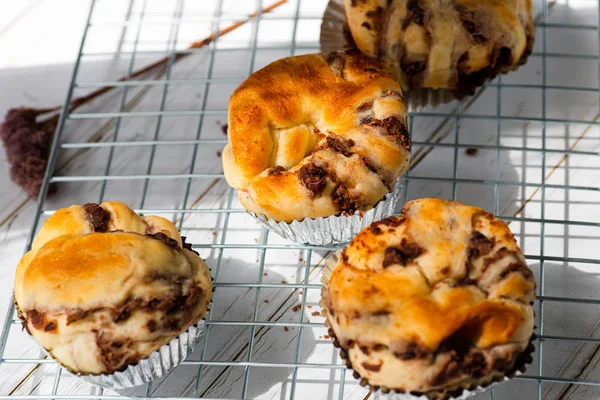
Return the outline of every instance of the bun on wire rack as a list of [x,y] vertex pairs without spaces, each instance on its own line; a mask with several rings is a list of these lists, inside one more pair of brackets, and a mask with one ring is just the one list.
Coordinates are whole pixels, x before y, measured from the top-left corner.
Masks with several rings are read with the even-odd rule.
[[122,202],[106,202],[100,205],[91,203],[60,209],[43,224],[29,252],[23,256],[16,270],[14,293],[17,310],[24,327],[58,363],[88,382],[115,389],[139,385],[166,374],[190,354],[203,327],[202,321],[212,297],[212,279],[208,267],[182,238],[172,222],[157,216],[139,216]]
[[397,77],[402,84],[407,104],[412,109],[446,103],[456,98],[461,99],[468,95],[473,95],[476,89],[499,74],[505,74],[524,64],[532,51],[535,32],[532,17],[532,0],[458,0],[453,2],[436,0],[331,0],[325,12],[321,33],[321,48],[325,51],[356,46],[365,54],[381,61],[386,69]]
[[304,55],[277,60],[253,74],[235,90],[229,101],[228,143],[223,152],[223,163],[226,180],[238,191],[239,198],[244,207],[270,229],[295,241],[322,244],[348,241],[368,223],[392,214],[399,197],[399,179],[409,166],[411,145],[407,124],[406,110],[398,81],[375,61],[355,51]]
[[454,399],[467,397],[523,371],[526,364],[532,362],[534,317],[535,280],[507,224],[479,208],[441,199],[420,199],[406,203],[401,214],[373,223],[356,236],[344,250],[327,260],[323,273],[322,305],[330,335],[347,365],[355,371],[355,377],[374,391],[407,393],[407,398]]

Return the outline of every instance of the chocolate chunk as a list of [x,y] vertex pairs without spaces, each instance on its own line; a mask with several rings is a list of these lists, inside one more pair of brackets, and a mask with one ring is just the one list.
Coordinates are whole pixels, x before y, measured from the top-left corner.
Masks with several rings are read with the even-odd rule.
[[276,165],[278,166],[275,166],[270,169],[268,174],[271,175],[278,175],[287,170],[282,166]]
[[382,32],[379,29],[382,28],[382,23],[381,19],[384,14],[384,10],[383,8],[378,6],[375,10],[369,10],[365,15],[372,20],[373,29],[378,32]]
[[378,73],[381,71],[375,68],[369,67],[368,67],[364,69],[364,72],[369,73]]
[[357,200],[351,195],[349,191],[344,185],[340,184],[335,190],[332,194],[332,199],[335,204],[340,212],[345,213],[351,214],[355,212],[358,208]]
[[82,309],[76,309],[67,313],[67,319],[66,324],[67,326],[73,323],[83,319],[87,316],[88,312]]
[[108,228],[108,224],[110,220],[110,214],[97,204],[95,203],[87,203],[82,206],[85,214],[85,217],[89,222],[94,232],[107,232]]
[[43,314],[34,309],[27,312],[27,318],[36,329],[42,330],[44,327],[44,319],[45,321],[44,314]]
[[490,256],[485,258],[483,261],[482,274],[486,271],[489,266],[506,257],[508,257],[512,256],[517,257],[516,252],[509,250],[506,247],[502,247],[493,254]]
[[398,264],[402,266],[406,266],[408,262],[410,262],[424,253],[424,249],[415,243],[408,243],[400,246],[403,247],[389,247],[386,249],[383,263],[383,267],[386,268],[392,265]]
[[179,329],[179,321],[176,319],[169,319],[171,320],[167,320],[163,326],[164,329],[168,331],[175,331]]
[[332,134],[330,133],[326,140],[329,147],[335,151],[341,153],[346,157],[350,157],[353,153],[349,149],[354,146],[355,142],[351,139],[346,139],[338,135]]
[[471,351],[464,357],[462,365],[464,372],[471,375],[476,378],[480,378],[484,376],[486,372],[487,362],[483,354],[479,351]]
[[361,364],[363,368],[369,371],[375,372],[379,372],[381,368],[382,364],[383,363],[377,364],[370,364],[366,362],[362,362]]
[[197,286],[193,286],[190,290],[187,297],[185,301],[184,307],[187,308],[191,308],[195,307],[203,293],[203,289],[201,287]]
[[158,233],[151,234],[147,234],[147,236],[151,237],[158,240],[162,242],[168,246],[174,249],[179,249],[179,245],[177,241],[176,240],[171,238],[165,234],[161,232],[156,232]]
[[321,167],[314,164],[309,163],[301,167],[298,171],[298,175],[300,180],[304,185],[311,193],[311,197],[317,196],[322,193],[326,185],[326,181],[327,173],[325,169]]
[[382,351],[388,348],[387,347],[387,346],[383,344],[377,344],[373,346],[373,350],[376,351]]
[[376,36],[374,48],[376,49],[376,53],[377,57],[381,56],[384,50],[382,44],[384,40],[384,35],[387,30],[387,26],[389,22],[390,13],[385,13],[382,7],[378,6],[375,10],[370,10],[364,15],[371,20],[372,29],[376,32]]
[[[360,158],[362,162],[368,170],[380,176],[381,177],[380,173],[379,172],[375,166],[365,157],[364,156],[360,156]],[[382,177],[382,181],[384,181],[383,179]]]
[[382,120],[374,119],[370,124],[371,126],[376,127],[383,128],[384,132],[388,135],[394,137],[398,142],[402,144],[405,149],[409,151],[411,150],[411,142],[407,127],[405,121],[400,120],[400,118],[394,116],[392,117],[388,117]]
[[46,332],[52,331],[56,330],[56,326],[55,322],[49,322],[49,323],[45,325],[44,330]]
[[476,286],[477,285],[477,281],[476,280],[465,278],[467,279],[462,279],[454,283],[453,287],[458,287],[474,285]]
[[473,231],[470,237],[468,246],[467,251],[468,260],[472,260],[479,257],[484,256],[488,254],[494,249],[495,245],[495,238],[488,239],[485,235],[478,231]]
[[168,295],[166,298],[162,299],[156,304],[155,308],[161,311],[163,311],[169,313],[176,310],[176,307],[177,303],[174,295]]
[[399,349],[395,349],[394,356],[399,359],[403,360],[422,359],[427,357],[433,353],[417,343],[413,342],[409,342],[404,345],[404,347]]
[[131,315],[131,311],[129,307],[125,306],[120,310],[115,310],[114,314],[112,319],[114,323],[119,323],[124,321],[128,319]]
[[425,11],[421,7],[419,3],[420,0],[409,0],[407,4],[407,11],[406,16],[402,24],[402,30],[406,30],[410,24],[413,22],[418,25],[423,26],[425,18]]
[[506,268],[499,276],[500,280],[504,279],[507,275],[513,272],[520,272],[523,276],[525,279],[529,279],[533,277],[533,275],[530,269],[525,265],[519,262],[515,262],[517,263],[512,263],[506,267]]
[[381,228],[380,228],[376,226],[371,228],[371,232],[376,235],[380,235],[382,232]]
[[368,30],[371,30],[372,29],[371,25],[367,22],[364,22],[360,25],[363,27]]
[[96,341],[100,355],[100,358],[105,367],[107,373],[125,370],[130,364],[136,364],[142,356],[138,354],[135,354],[127,358],[125,358],[127,350],[129,349],[132,344],[132,340],[128,338],[113,338],[110,334],[102,333],[97,336]]
[[156,321],[154,320],[150,320],[146,325],[147,328],[150,333],[152,333],[156,331],[158,327],[158,325]]

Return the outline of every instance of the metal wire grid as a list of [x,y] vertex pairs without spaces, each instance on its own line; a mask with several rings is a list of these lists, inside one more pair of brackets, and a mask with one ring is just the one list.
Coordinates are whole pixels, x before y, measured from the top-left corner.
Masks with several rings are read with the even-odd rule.
[[[344,371],[345,367],[339,363],[321,364],[302,362],[300,355],[301,340],[306,329],[323,325],[308,321],[303,314],[298,322],[263,321],[259,317],[259,299],[261,290],[273,289],[316,290],[321,286],[310,282],[311,266],[320,255],[314,252],[321,250],[336,250],[335,246],[315,248],[310,246],[286,243],[271,243],[268,231],[264,231],[260,243],[228,243],[227,236],[231,217],[245,211],[235,205],[234,190],[228,190],[226,207],[206,208],[189,205],[193,180],[222,179],[222,173],[195,173],[198,153],[201,146],[226,144],[224,139],[206,139],[201,137],[206,116],[226,116],[226,108],[208,109],[209,95],[203,97],[200,110],[166,110],[169,87],[179,85],[201,85],[206,95],[212,85],[223,83],[238,83],[245,77],[233,78],[214,77],[215,59],[219,51],[251,50],[247,73],[255,71],[257,51],[262,49],[289,51],[289,55],[318,50],[318,44],[298,45],[296,38],[299,23],[304,20],[321,19],[319,15],[309,16],[301,14],[302,0],[295,1],[292,15],[262,14],[261,9],[266,5],[260,0],[254,1],[256,16],[251,18],[251,43],[249,47],[218,49],[220,23],[225,19],[248,19],[246,14],[223,11],[224,0],[217,0],[214,14],[189,17],[183,13],[184,0],[177,0],[171,17],[145,22],[148,0],[143,0],[138,19],[132,17],[131,6],[125,20],[103,24],[137,30],[131,52],[119,50],[119,54],[131,56],[127,69],[127,77],[132,75],[137,56],[161,56],[163,51],[144,51],[138,49],[141,27],[150,24],[167,24],[170,28],[167,44],[168,62],[164,70],[152,79],[124,81],[79,82],[78,75],[88,32],[98,26],[93,21],[94,9],[99,0],[93,0],[65,104],[69,104],[76,89],[90,89],[108,85],[122,88],[117,112],[97,112],[63,113],[50,155],[49,167],[41,192],[45,194],[50,184],[98,181],[100,185],[98,203],[105,199],[107,183],[114,181],[143,181],[143,187],[138,212],[149,213],[178,214],[178,229],[184,229],[184,217],[201,214],[215,214],[223,216],[223,232],[218,243],[193,243],[197,250],[214,250],[217,255],[213,274],[216,288],[255,288],[252,318],[246,321],[221,321],[213,319],[214,308],[208,313],[206,330],[202,340],[200,361],[185,361],[184,365],[197,366],[194,397],[198,396],[204,369],[211,366],[240,367],[244,369],[240,398],[247,398],[251,369],[256,367],[269,368],[288,368],[292,370],[289,398],[295,399],[299,368],[327,369],[339,372],[338,398],[345,398],[346,379],[353,380]],[[447,184],[451,186],[451,198],[458,198],[461,184],[479,184],[493,186],[493,212],[500,216],[500,191],[508,186],[538,191],[541,205],[539,218],[519,216],[502,216],[506,221],[539,224],[540,254],[525,254],[528,260],[539,261],[537,314],[538,318],[537,373],[521,376],[517,380],[537,382],[537,398],[542,399],[543,383],[561,383],[573,385],[600,385],[600,380],[544,375],[544,343],[550,341],[588,343],[600,346],[600,338],[544,334],[544,303],[569,303],[577,305],[599,305],[600,298],[580,298],[545,295],[545,264],[550,261],[562,263],[580,263],[591,266],[599,265],[600,261],[592,258],[546,255],[544,247],[547,223],[569,227],[600,227],[597,219],[574,221],[546,216],[546,190],[552,189],[599,192],[598,186],[547,184],[547,155],[578,156],[598,156],[597,151],[580,151],[573,146],[563,149],[547,148],[547,124],[580,124],[596,126],[598,119],[583,119],[549,118],[546,114],[546,94],[548,90],[597,93],[599,89],[591,87],[547,85],[547,58],[560,58],[597,60],[597,55],[554,53],[548,52],[548,28],[557,28],[595,31],[600,38],[600,24],[554,23],[549,21],[549,0],[541,0],[541,12],[537,21],[539,49],[531,58],[541,58],[541,85],[504,83],[502,77],[487,85],[488,90],[496,89],[496,114],[471,114],[467,111],[474,101],[454,105],[454,109],[413,113],[409,119],[412,133],[416,118],[440,118],[454,123],[454,141],[414,141],[415,146],[426,150],[447,149],[453,152],[452,177],[424,177],[409,171],[405,181],[405,199],[410,197],[409,187],[416,183]],[[206,77],[180,79],[172,78],[175,55],[181,52],[177,38],[182,22],[209,23],[216,39],[208,45],[208,69]],[[256,329],[273,329],[285,326],[298,328],[293,362],[286,363],[253,361]],[[281,249],[306,250],[306,265],[301,283],[263,283],[267,252]],[[212,330],[216,326],[249,327],[248,349],[244,360],[210,360],[206,358]],[[103,175],[77,175],[60,176],[53,173],[60,152],[71,149],[85,150],[108,149]],[[223,263],[223,252],[228,249],[255,249],[259,251],[258,283],[222,283],[220,273]],[[501,180],[501,153],[511,150],[541,154],[540,183]],[[62,140],[67,120],[113,119],[115,133],[108,140],[95,142],[71,142]],[[506,116],[502,111],[502,91],[511,88],[541,90],[541,115],[537,117]],[[468,148],[495,152],[495,179],[469,179],[459,177],[458,154]],[[181,207],[153,209],[145,206],[150,181],[182,179],[186,181]],[[188,173],[156,174],[153,170],[157,148],[166,145],[193,146],[191,161]],[[146,146],[152,148],[145,174],[113,175],[113,161],[116,149]],[[525,122],[541,124],[541,147],[501,145],[502,124],[508,122]],[[292,20],[292,41],[284,46],[260,47],[258,38],[259,22],[268,20]],[[471,119],[495,121],[496,138],[494,144],[465,144],[460,142],[461,122]],[[164,117],[198,116],[195,139],[171,140],[159,138]],[[157,118],[157,123],[151,140],[118,140],[123,117]],[[128,91],[136,87],[164,87],[157,111],[133,111],[127,108]],[[53,363],[46,358],[22,359],[5,357],[5,350],[10,344],[10,327],[18,324],[11,301],[0,339],[0,366],[26,364],[32,366]],[[116,398],[99,390],[88,395],[60,395],[61,369],[56,368],[51,393],[19,397],[54,398]],[[47,206],[46,196],[42,195],[37,205],[37,211],[28,246],[31,242],[42,218],[52,214],[54,210]],[[206,55],[207,49],[193,49],[182,52]],[[144,396],[151,396],[153,387],[151,383],[145,386]],[[303,295],[301,305],[303,310],[307,307],[307,296]],[[95,53],[96,56],[112,56],[116,53]],[[494,398],[493,389],[485,397]]]

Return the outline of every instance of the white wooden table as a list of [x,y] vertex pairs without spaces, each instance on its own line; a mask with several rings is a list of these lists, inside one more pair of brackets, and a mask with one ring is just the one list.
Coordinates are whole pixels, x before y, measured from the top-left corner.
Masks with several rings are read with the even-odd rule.
[[[370,396],[342,367],[319,316],[320,263],[330,250],[297,246],[265,231],[243,212],[223,179],[219,154],[225,138],[222,132],[228,96],[248,73],[280,57],[318,51],[319,18],[327,2],[319,0],[293,0],[261,20],[257,31],[251,22],[219,39],[216,48],[207,46],[175,64],[169,73],[170,85],[154,82],[117,89],[66,120],[55,175],[59,192],[43,203],[42,222],[55,208],[109,198],[124,201],[143,212],[156,212],[176,221],[213,268],[217,289],[208,332],[189,362],[150,386],[117,392],[100,392],[66,373],[58,374],[54,364],[18,361],[41,357],[37,345],[13,323],[0,364],[0,396],[137,396],[288,399],[362,399]],[[600,307],[592,302],[600,299],[598,252],[600,245],[600,160],[597,1],[550,1],[546,18],[541,13],[542,0],[533,2],[539,25],[535,51],[526,66],[492,84],[457,109],[455,104],[423,111],[412,116],[413,162],[405,192],[408,199],[431,196],[456,199],[486,208],[508,220],[537,277],[543,308],[536,302],[538,332],[543,338],[543,360],[537,356],[526,377],[495,388],[495,399],[600,399],[600,367]],[[0,114],[17,105],[45,107],[64,103],[91,1],[41,0],[5,3],[0,14]],[[138,1],[97,0],[76,80],[75,96],[96,89],[98,82],[111,81],[167,54],[174,46],[168,37],[177,37],[177,51],[211,33],[216,0],[184,1],[179,25],[178,1]],[[8,309],[15,266],[23,252],[37,208],[9,179],[4,152],[0,154],[0,322]],[[257,2],[224,0],[219,30],[255,10]],[[103,179],[110,158],[109,174],[120,178]],[[198,133],[202,144],[196,148]],[[106,145],[116,139],[118,146]],[[257,52],[248,51],[256,43]]]

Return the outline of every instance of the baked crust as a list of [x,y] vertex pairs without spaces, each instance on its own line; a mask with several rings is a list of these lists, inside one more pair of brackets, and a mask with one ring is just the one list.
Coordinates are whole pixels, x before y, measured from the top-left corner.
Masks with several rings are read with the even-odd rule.
[[112,373],[138,362],[198,321],[206,312],[212,296],[212,285],[210,273],[204,261],[184,243],[176,228],[170,221],[158,216],[139,216],[121,202],[106,202],[100,205],[94,204],[77,205],[58,210],[44,223],[32,245],[32,249],[22,257],[16,271],[14,292],[16,305],[25,329],[64,366],[75,373],[92,374]]
[[523,64],[532,51],[535,33],[532,20],[531,0],[458,0],[454,1],[426,0],[344,0],[349,29],[358,48],[366,54],[380,59],[388,71],[398,77],[404,90],[423,88],[441,88],[453,90],[458,97],[474,93],[475,88],[500,73],[505,73]]
[[480,208],[438,199],[420,199],[406,204],[400,217],[390,217],[375,223],[358,234],[343,252],[324,292],[325,310],[328,322],[351,367],[371,386],[404,392],[435,393],[441,394],[490,382],[514,370],[520,356],[528,347],[533,331],[533,309],[531,305],[535,296],[535,281],[511,232],[505,224]]
[[370,209],[392,189],[397,179],[408,167],[410,155],[410,141],[407,128],[407,117],[399,83],[375,61],[356,52],[349,53],[312,54],[286,58],[274,62],[251,75],[231,96],[229,106],[228,143],[223,152],[223,163],[225,176],[230,185],[238,190],[240,200],[247,210],[280,221],[292,221]]

